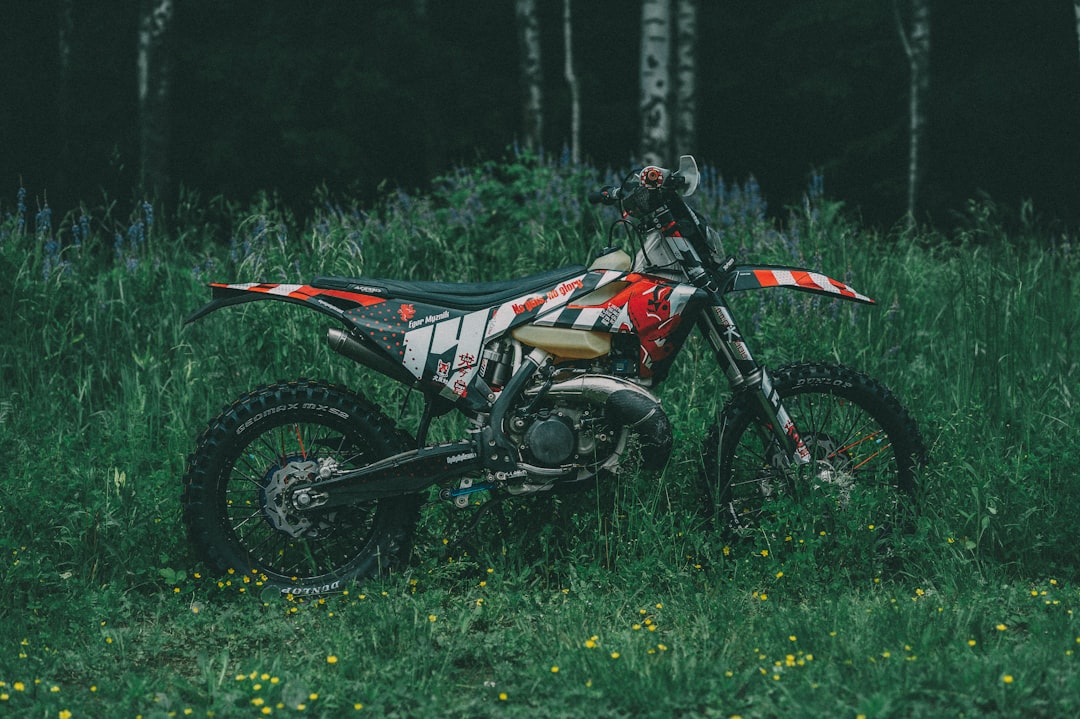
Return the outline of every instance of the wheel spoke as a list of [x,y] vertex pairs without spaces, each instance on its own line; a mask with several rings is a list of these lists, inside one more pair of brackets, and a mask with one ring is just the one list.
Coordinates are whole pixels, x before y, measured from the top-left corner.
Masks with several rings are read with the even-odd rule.
[[257,510],[250,513],[238,522],[231,524],[231,528],[235,531],[239,530],[250,522],[261,517],[261,510]]
[[[847,453],[864,442],[876,439],[882,432],[880,430],[868,433],[859,438],[849,442],[829,455],[830,459]],[[875,455],[881,451],[877,451]]]
[[307,454],[301,434],[299,424],[295,424],[293,425],[297,441],[299,446],[300,455],[306,462],[307,458]]
[[858,464],[853,467],[852,470],[855,471],[859,469],[879,455],[891,448],[891,444],[889,444],[876,451],[872,454],[867,457]]

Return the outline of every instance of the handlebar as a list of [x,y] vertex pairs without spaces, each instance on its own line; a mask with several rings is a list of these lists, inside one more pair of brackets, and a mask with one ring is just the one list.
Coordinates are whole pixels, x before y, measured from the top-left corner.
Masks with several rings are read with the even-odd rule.
[[[605,186],[596,191],[592,191],[587,194],[587,201],[591,204],[616,205],[623,197],[625,186]],[[661,187],[649,188],[653,191],[666,192],[678,192],[689,185],[687,179],[678,173],[671,173],[664,181]]]
[[587,194],[587,201],[591,204],[597,204],[614,205],[618,203],[620,192],[620,188],[612,186],[605,186],[597,191],[592,191]]
[[689,186],[687,178],[680,174],[676,173],[672,173],[667,179],[664,184],[664,189],[679,191]]

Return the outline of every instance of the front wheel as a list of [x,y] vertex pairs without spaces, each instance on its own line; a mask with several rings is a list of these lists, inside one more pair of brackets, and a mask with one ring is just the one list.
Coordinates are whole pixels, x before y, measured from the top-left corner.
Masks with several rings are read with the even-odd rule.
[[357,468],[408,449],[409,441],[378,409],[354,393],[326,383],[302,380],[262,387],[241,397],[211,422],[190,458],[183,482],[182,507],[188,538],[200,559],[219,573],[239,572],[247,581],[279,588],[282,593],[305,595],[342,591],[348,581],[362,579],[385,570],[406,558],[418,512],[419,498],[411,496],[374,500],[320,512],[297,513],[286,500],[289,488],[318,478],[320,472]]
[[772,382],[812,457],[809,465],[794,465],[763,419],[756,399],[748,394],[737,396],[726,405],[718,422],[707,436],[703,450],[705,487],[715,522],[740,535],[752,534],[791,519],[782,512],[817,512],[817,521],[837,526],[844,515],[857,515],[865,527],[874,526],[880,531],[901,529],[910,524],[915,507],[915,474],[925,459],[925,448],[914,420],[887,388],[863,373],[838,365],[800,363],[779,368],[772,375]]

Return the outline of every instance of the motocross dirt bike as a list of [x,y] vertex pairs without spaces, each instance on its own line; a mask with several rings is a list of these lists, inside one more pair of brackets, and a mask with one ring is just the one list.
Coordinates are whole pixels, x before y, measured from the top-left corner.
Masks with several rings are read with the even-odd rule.
[[[193,549],[213,570],[255,573],[268,585],[296,595],[332,592],[406,561],[422,498],[436,485],[441,500],[465,507],[487,491],[492,499],[536,494],[597,481],[636,453],[644,470],[664,469],[672,449],[672,427],[655,393],[694,328],[703,335],[733,391],[702,447],[702,473],[713,524],[734,532],[753,532],[780,497],[827,491],[841,509],[860,491],[875,489],[894,497],[893,522],[909,507],[924,449],[916,423],[888,389],[865,374],[837,365],[801,363],[767,371],[751,353],[724,297],[731,292],[782,287],[863,303],[874,302],[842,282],[802,268],[740,264],[722,254],[719,237],[683,199],[696,190],[700,174],[692,157],[685,156],[676,172],[651,165],[589,196],[591,202],[617,206],[642,243],[635,257],[610,247],[589,266],[571,266],[506,281],[464,284],[370,278],[318,277],[309,284],[212,284],[213,300],[189,317],[191,322],[225,306],[268,299],[299,304],[337,320],[325,337],[334,351],[424,393],[424,412],[412,437],[369,400],[343,387],[307,380],[264,386],[240,397],[210,422],[189,459],[182,493],[183,517]],[[456,410],[469,420],[465,438],[450,443],[428,444],[431,419]]]

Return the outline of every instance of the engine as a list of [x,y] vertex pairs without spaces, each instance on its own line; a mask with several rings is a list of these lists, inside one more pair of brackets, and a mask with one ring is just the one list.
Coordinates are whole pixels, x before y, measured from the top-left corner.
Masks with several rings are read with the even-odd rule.
[[577,406],[567,401],[558,401],[541,407],[516,413],[509,421],[509,436],[518,446],[522,465],[532,482],[549,482],[556,479],[564,481],[582,481],[593,477],[601,468],[615,469],[625,441],[624,433],[612,428],[604,417],[603,407]]
[[642,465],[649,470],[663,467],[670,453],[672,441],[670,424],[657,399],[646,390],[628,380],[612,376],[569,370],[525,391],[523,405],[508,420],[507,432],[519,449],[520,467],[526,471],[530,482],[546,485],[556,481],[564,482],[585,481],[604,471],[617,469],[631,431],[638,436],[642,446]]

